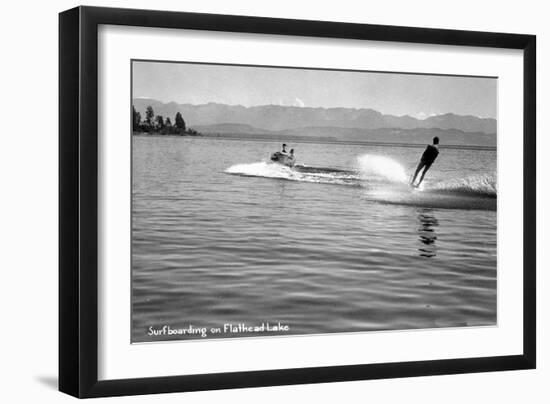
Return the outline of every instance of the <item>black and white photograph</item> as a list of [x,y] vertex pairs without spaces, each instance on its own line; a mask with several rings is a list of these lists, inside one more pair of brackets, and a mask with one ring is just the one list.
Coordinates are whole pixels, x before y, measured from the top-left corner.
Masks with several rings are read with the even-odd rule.
[[497,142],[498,132],[497,95],[498,77],[425,74],[400,72],[315,69],[297,66],[268,66],[194,63],[186,61],[131,60],[131,297],[131,339],[132,343],[397,331],[419,329],[497,326]]

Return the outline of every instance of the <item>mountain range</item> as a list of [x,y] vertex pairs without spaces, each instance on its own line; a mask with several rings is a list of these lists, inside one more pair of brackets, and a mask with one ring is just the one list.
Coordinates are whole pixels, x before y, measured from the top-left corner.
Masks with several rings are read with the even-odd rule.
[[[495,119],[448,113],[429,117],[425,119],[418,119],[408,115],[400,116],[384,114],[372,109],[306,107],[267,105],[248,107],[215,103],[195,105],[191,104],[179,104],[174,102],[164,103],[157,100],[145,98],[135,98],[133,102],[136,109],[144,118],[146,106],[151,106],[156,115],[173,118],[177,112],[181,113],[188,126],[205,133],[219,133],[246,134],[276,132],[280,135],[291,135],[295,134],[317,136],[330,135],[337,138],[341,137],[367,140],[371,140],[373,132],[383,139],[387,135],[387,141],[394,141],[395,134],[406,138],[408,133],[416,134],[442,132],[450,135],[455,134],[468,138],[467,142],[460,141],[451,143],[458,144],[468,143],[473,144],[496,145],[497,123]],[[425,136],[420,136],[419,141],[425,142]],[[428,131],[418,131],[422,129],[431,129]]]

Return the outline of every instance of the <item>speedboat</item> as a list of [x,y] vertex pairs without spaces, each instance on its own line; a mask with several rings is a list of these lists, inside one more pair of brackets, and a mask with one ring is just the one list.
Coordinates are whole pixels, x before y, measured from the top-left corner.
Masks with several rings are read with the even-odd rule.
[[295,163],[295,157],[281,152],[276,152],[271,155],[271,161],[290,167],[293,167]]

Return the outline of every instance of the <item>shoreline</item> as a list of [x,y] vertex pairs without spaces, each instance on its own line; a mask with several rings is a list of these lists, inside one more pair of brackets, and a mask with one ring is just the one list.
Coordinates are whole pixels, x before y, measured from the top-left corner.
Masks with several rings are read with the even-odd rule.
[[[163,135],[157,133],[153,134],[137,133],[133,132],[132,136],[147,137],[171,137],[186,138],[219,139],[237,141],[274,142],[272,143],[287,142],[293,142],[299,144],[325,144],[367,146],[392,147],[398,147],[421,148],[426,147],[425,143],[382,142],[372,141],[341,141],[326,139],[307,139],[289,136],[287,137],[275,137],[271,138],[257,137],[250,137],[238,135],[216,134],[208,134],[202,133],[199,135],[191,135],[187,134],[181,135],[171,134]],[[494,151],[498,150],[496,146],[470,145],[440,145],[440,149],[454,149],[471,150]]]

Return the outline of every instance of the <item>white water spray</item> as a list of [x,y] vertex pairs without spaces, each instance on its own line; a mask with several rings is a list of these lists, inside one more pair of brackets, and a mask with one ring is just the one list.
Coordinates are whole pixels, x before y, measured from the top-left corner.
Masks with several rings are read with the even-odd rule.
[[408,177],[403,166],[391,158],[383,156],[366,154],[357,158],[358,168],[362,177],[365,179],[369,179],[375,177],[393,182],[406,183],[408,179]]
[[435,191],[443,193],[448,193],[476,195],[491,197],[497,197],[497,183],[495,174],[476,174],[478,175],[473,175],[463,178],[452,178],[448,180],[438,182],[432,185],[429,189],[431,191]]
[[233,174],[237,174],[249,176],[253,176],[273,178],[293,179],[295,176],[291,168],[280,164],[264,162],[255,162],[257,163],[237,164],[232,166],[225,170],[226,173]]

